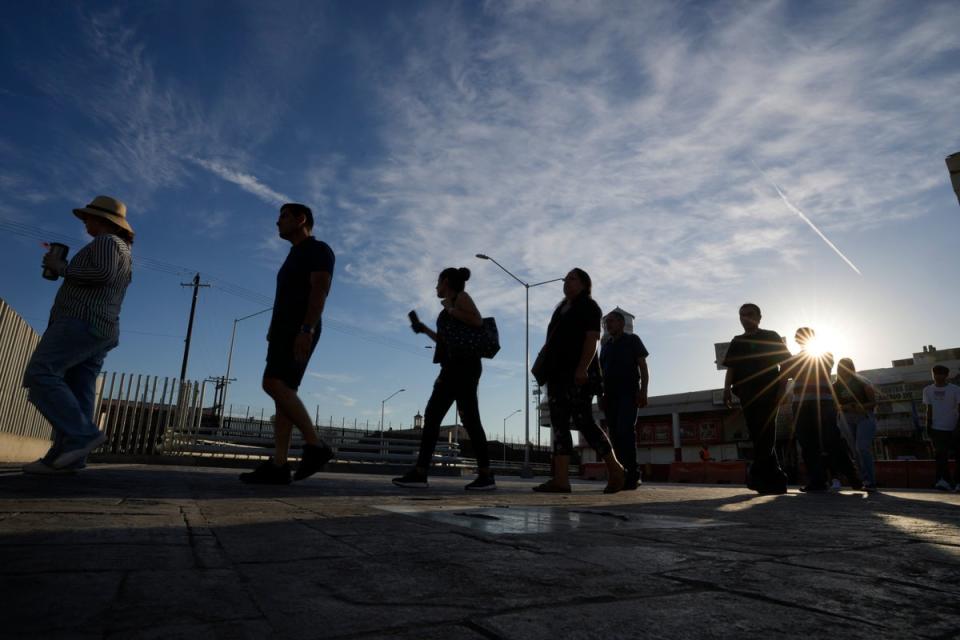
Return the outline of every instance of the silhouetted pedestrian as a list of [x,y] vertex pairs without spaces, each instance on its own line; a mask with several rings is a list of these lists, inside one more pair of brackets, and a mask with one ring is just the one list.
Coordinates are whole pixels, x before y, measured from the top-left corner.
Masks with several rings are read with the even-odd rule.
[[755,303],[744,303],[739,310],[739,318],[745,333],[733,337],[722,364],[727,367],[724,387],[724,403],[732,407],[732,393],[739,398],[745,422],[753,444],[753,459],[748,472],[748,486],[762,494],[781,494],[786,492],[786,476],[781,467],[775,451],[777,417],[786,382],[781,373],[781,364],[791,358],[782,337],[774,331],[760,328],[761,310]]
[[93,240],[74,255],[69,263],[49,253],[43,257],[43,265],[47,272],[63,278],[50,313],[49,323],[26,368],[23,384],[29,389],[28,398],[53,427],[55,443],[42,458],[24,467],[24,472],[39,474],[68,473],[83,468],[88,454],[104,443],[107,438],[93,422],[96,381],[107,353],[119,344],[119,315],[126,290],[132,278],[131,249],[134,233],[126,219],[126,206],[121,201],[105,196],[97,196],[88,206],[72,211],[82,221]]
[[835,474],[844,474],[852,487],[858,489],[862,487],[859,476],[837,425],[837,413],[830,376],[833,365],[833,355],[828,353],[819,354],[808,351],[807,347],[815,338],[814,330],[803,326],[795,333],[795,340],[801,347],[801,351],[790,359],[784,367],[788,376],[794,380],[794,419],[797,440],[800,446],[807,473],[807,483],[800,491],[820,492],[828,490],[826,482],[827,467]]
[[300,431],[304,440],[301,459],[293,479],[300,480],[317,472],[332,458],[333,452],[319,437],[310,416],[297,393],[310,358],[319,340],[322,327],[322,315],[331,286],[336,256],[328,244],[312,236],[314,221],[312,210],[303,204],[289,203],[281,206],[277,224],[279,236],[293,245],[278,273],[275,299],[268,336],[267,362],[262,379],[263,390],[274,400],[276,411],[274,430],[275,451],[272,458],[265,461],[253,471],[239,475],[242,481],[253,484],[290,484],[292,471],[287,459],[293,426]]
[[428,486],[428,474],[439,435],[441,422],[455,401],[464,426],[470,437],[477,461],[478,477],[466,486],[466,490],[493,490],[497,487],[491,470],[486,437],[479,414],[478,387],[482,371],[481,356],[474,340],[482,325],[481,315],[472,299],[464,289],[470,277],[469,268],[451,268],[443,269],[438,278],[436,293],[443,307],[436,320],[437,331],[433,331],[411,314],[412,328],[415,333],[424,333],[436,343],[434,362],[440,364],[441,368],[425,410],[419,455],[415,467],[402,476],[392,480],[394,485],[410,488],[424,488]]
[[592,283],[588,274],[580,268],[573,268],[563,280],[564,300],[556,307],[548,327],[547,340],[535,364],[535,377],[546,381],[553,440],[552,479],[534,488],[538,492],[567,493],[571,491],[568,474],[573,445],[570,422],[579,430],[607,466],[608,482],[604,493],[614,493],[623,489],[625,478],[624,469],[618,460],[606,434],[597,424],[593,417],[592,402],[594,395],[600,392],[600,373],[596,355],[601,326],[602,311],[591,296]]
[[934,383],[924,388],[923,397],[926,413],[926,429],[935,449],[936,471],[936,481],[935,488],[946,491],[960,489],[960,467],[957,471],[956,485],[951,479],[949,468],[949,457],[952,452],[959,468],[960,466],[960,409],[960,387],[948,382],[949,368],[943,365],[936,365],[931,368]]
[[838,361],[837,372],[837,379],[833,386],[837,402],[852,435],[864,489],[871,491],[876,490],[876,480],[873,450],[873,442],[876,434],[877,424],[875,412],[876,400],[876,390],[870,382],[856,373],[855,365],[850,358],[844,358]]
[[636,423],[639,409],[647,405],[648,396],[649,372],[646,358],[650,355],[639,336],[625,333],[625,318],[621,312],[614,310],[606,316],[605,321],[608,337],[601,347],[600,358],[603,381],[603,394],[600,400],[600,407],[604,411],[607,425],[617,458],[625,466],[625,489],[634,490],[640,485],[640,474],[637,462],[636,439]]

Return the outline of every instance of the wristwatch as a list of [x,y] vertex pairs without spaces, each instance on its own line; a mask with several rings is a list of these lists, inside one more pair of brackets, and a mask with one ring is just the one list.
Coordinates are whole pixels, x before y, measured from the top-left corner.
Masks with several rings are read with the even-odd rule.
[[300,333],[313,334],[315,330],[314,326],[307,324],[303,324],[300,329]]

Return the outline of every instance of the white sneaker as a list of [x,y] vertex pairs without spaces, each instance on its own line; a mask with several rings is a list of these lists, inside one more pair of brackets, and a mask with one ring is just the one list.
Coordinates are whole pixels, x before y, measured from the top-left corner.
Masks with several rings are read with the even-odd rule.
[[934,488],[943,491],[951,491],[952,489],[951,485],[944,479],[940,479],[934,486]]
[[842,487],[838,479],[834,478],[829,489],[830,492],[837,492],[841,491]]

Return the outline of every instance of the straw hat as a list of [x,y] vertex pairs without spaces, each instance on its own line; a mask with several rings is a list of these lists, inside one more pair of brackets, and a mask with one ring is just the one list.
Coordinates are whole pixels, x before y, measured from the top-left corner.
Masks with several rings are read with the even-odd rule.
[[101,217],[126,230],[133,234],[133,230],[126,219],[126,205],[122,202],[112,197],[99,195],[95,197],[90,204],[85,207],[72,210],[77,217],[82,219],[84,215],[89,215]]

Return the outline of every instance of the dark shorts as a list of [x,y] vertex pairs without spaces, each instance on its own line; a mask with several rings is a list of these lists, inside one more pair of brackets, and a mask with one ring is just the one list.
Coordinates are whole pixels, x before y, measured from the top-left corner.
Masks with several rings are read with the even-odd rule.
[[[268,346],[266,362],[267,362],[263,377],[282,380],[290,389],[296,391],[299,387],[305,373],[309,360],[299,364],[294,358],[294,343],[297,333],[288,335],[271,336]],[[311,357],[321,335],[318,331],[314,334],[310,353]]]

